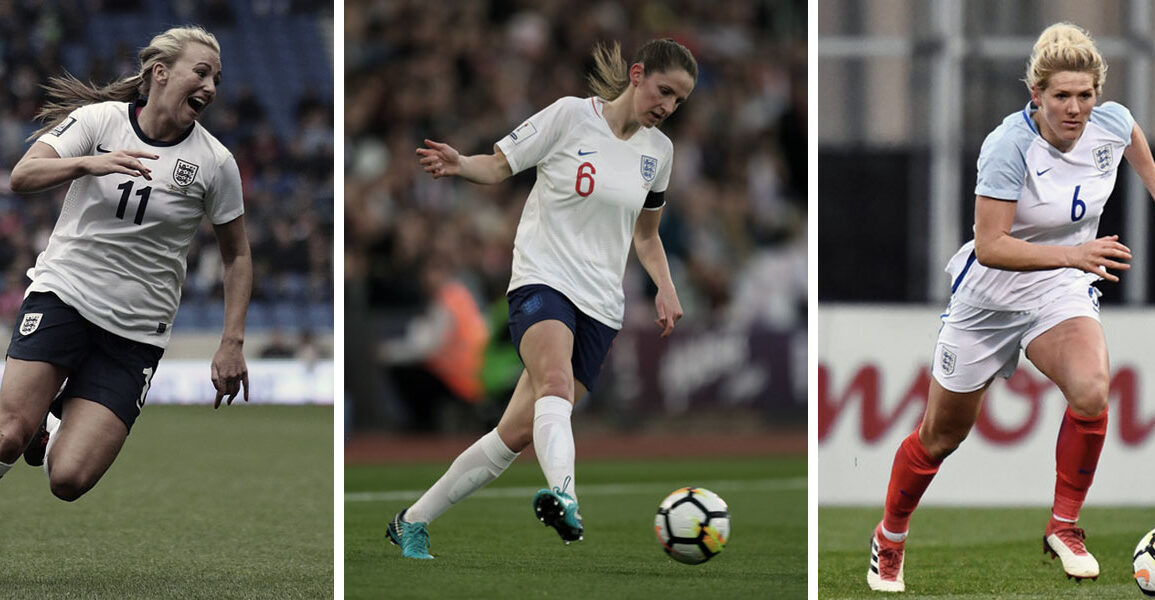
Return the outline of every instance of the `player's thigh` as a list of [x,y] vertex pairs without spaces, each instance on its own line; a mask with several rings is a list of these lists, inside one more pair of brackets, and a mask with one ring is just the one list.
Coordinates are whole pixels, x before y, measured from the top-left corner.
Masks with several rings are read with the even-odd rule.
[[1109,363],[1105,337],[1100,323],[1092,317],[1080,316],[1062,321],[1032,339],[1027,345],[1027,356],[1038,369],[1058,386],[1068,400],[1073,411],[1082,416],[1096,416],[1106,409],[1106,400],[1109,383]]
[[946,389],[935,379],[931,377],[927,408],[919,428],[919,438],[924,447],[933,458],[940,459],[951,453],[966,437],[977,420],[981,407],[982,398],[990,382],[978,389],[966,392],[956,392]]
[[21,452],[33,436],[67,374],[63,368],[46,362],[21,360],[9,357],[6,362],[0,389],[0,442],[7,459],[12,460],[12,454]]
[[562,321],[550,319],[536,322],[527,329],[521,340],[519,351],[535,394],[541,396],[560,393],[572,403],[574,399],[572,358],[574,338],[573,333],[569,326]]
[[87,491],[102,477],[117,457],[129,432],[128,425],[108,407],[82,398],[71,397],[64,400],[61,423],[54,435],[47,459],[49,467],[49,476],[54,492],[75,498]]

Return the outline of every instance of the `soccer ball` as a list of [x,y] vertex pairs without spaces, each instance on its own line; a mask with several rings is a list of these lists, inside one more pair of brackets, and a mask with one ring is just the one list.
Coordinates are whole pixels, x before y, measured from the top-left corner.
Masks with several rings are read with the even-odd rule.
[[1133,554],[1133,569],[1135,581],[1142,593],[1148,596],[1155,596],[1155,548],[1153,544],[1155,540],[1155,529],[1145,534],[1138,543]]
[[726,502],[716,494],[703,488],[685,487],[671,493],[660,503],[654,522],[657,539],[667,554],[676,561],[688,564],[702,564],[722,551],[730,536],[730,518]]

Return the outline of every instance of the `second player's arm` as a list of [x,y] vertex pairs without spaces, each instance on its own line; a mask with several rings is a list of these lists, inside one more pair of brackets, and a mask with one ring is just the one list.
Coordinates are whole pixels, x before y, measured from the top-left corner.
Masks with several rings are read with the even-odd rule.
[[1014,271],[1027,271],[1069,267],[1075,268],[1101,276],[1110,281],[1117,282],[1119,278],[1103,269],[1127,270],[1131,266],[1119,260],[1129,260],[1131,256],[1130,250],[1118,241],[1118,235],[1102,237],[1077,246],[1061,246],[1037,244],[1013,237],[1010,233],[1014,220],[1017,203],[978,195],[976,199],[975,222],[975,255],[979,263],[988,267]]
[[499,183],[512,176],[512,170],[503,152],[495,145],[493,154],[489,155],[482,154],[465,156],[447,144],[425,139],[426,148],[418,148],[416,152],[423,169],[435,178],[456,175],[474,183],[485,184]]
[[1138,125],[1134,123],[1131,134],[1131,143],[1124,152],[1124,156],[1140,178],[1150,195],[1155,199],[1155,161],[1145,135]]
[[673,330],[676,322],[684,315],[672,279],[666,254],[658,232],[662,209],[656,210],[643,210],[636,221],[633,237],[633,245],[639,261],[652,279],[658,289],[655,299],[657,314],[656,324],[662,328],[662,337],[669,335]]

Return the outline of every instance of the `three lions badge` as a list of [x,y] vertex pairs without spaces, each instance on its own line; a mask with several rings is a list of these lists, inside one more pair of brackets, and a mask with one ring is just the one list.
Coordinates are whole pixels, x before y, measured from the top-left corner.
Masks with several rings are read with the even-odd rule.
[[199,166],[182,159],[177,159],[172,176],[175,183],[180,186],[184,187],[189,185],[193,182],[196,175],[199,170]]
[[26,336],[36,331],[42,319],[43,313],[26,313],[19,327],[19,333],[24,336]]

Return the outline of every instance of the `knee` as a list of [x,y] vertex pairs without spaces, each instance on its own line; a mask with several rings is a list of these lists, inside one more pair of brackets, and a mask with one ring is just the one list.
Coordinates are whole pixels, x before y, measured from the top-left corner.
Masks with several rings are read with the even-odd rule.
[[62,472],[53,465],[49,468],[50,489],[53,495],[62,500],[68,502],[77,500],[93,487],[97,480],[78,471],[66,471]]
[[943,460],[957,449],[969,434],[969,430],[962,430],[925,426],[920,429],[919,438],[928,456],[936,462]]
[[1084,378],[1064,390],[1071,411],[1080,417],[1089,418],[1097,417],[1108,409],[1109,377],[1107,373],[1096,373],[1095,375]]
[[31,439],[33,432],[22,425],[19,420],[12,420],[0,425],[0,463],[12,464],[19,459]]
[[19,458],[23,451],[24,444],[18,439],[19,433],[7,431],[0,431],[0,462],[11,465]]
[[538,379],[535,389],[535,398],[541,398],[545,396],[557,396],[572,401],[573,393],[573,380],[572,373],[567,369],[563,367],[558,367],[554,368],[548,368]]

